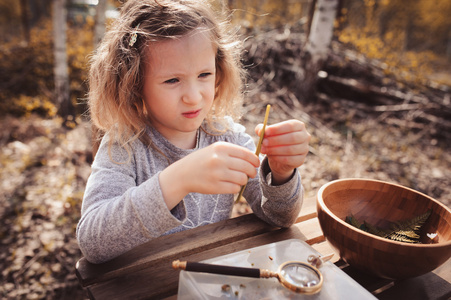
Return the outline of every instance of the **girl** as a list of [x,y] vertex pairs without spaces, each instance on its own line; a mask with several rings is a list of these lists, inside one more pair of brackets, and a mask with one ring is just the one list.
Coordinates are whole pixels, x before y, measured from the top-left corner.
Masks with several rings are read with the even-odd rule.
[[[239,43],[231,39],[206,2],[195,0],[130,0],[122,7],[120,16],[106,35],[93,58],[90,73],[90,86],[89,101],[91,117],[95,125],[105,133],[92,166],[92,173],[88,181],[82,207],[82,215],[77,228],[77,236],[80,247],[86,258],[93,263],[105,262],[138,245],[160,236],[230,218],[235,195],[250,177],[244,196],[255,214],[260,218],[274,226],[289,227],[295,220],[302,204],[303,190],[297,167],[302,165],[308,151],[309,135],[300,121],[292,120],[266,127],[262,151],[267,156],[262,161],[254,154],[255,146],[251,137],[244,133],[244,128],[233,121],[237,119],[242,100],[242,69],[239,63]],[[258,136],[262,128],[261,124],[255,128]]]

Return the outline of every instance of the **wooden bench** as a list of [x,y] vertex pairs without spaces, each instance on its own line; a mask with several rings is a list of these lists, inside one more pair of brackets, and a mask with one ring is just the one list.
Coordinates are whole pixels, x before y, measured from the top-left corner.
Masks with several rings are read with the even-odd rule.
[[[83,258],[76,264],[76,273],[82,286],[87,290],[91,299],[149,299],[176,298],[178,289],[179,271],[173,270],[171,266],[172,261],[176,259],[194,261],[200,261],[246,249],[284,240],[295,238],[306,242],[319,252],[326,255],[334,252],[322,234],[319,222],[316,216],[316,200],[308,197],[305,201],[299,217],[294,225],[286,229],[275,228],[263,222],[252,214],[246,215],[166,236],[160,237],[137,247],[122,255],[106,263],[95,265]],[[434,271],[419,277],[400,281],[393,281],[370,276],[352,268],[342,261],[335,255],[332,260],[339,267],[379,299],[451,299],[451,259]]]

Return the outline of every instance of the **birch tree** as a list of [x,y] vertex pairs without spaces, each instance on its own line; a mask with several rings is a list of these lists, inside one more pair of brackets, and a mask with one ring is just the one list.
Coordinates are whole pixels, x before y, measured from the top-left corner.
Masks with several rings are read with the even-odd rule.
[[301,86],[304,97],[308,100],[312,99],[316,90],[316,85],[318,74],[324,62],[327,58],[333,35],[334,22],[337,14],[337,10],[339,6],[339,0],[315,0],[316,6],[315,6],[310,28],[308,39],[305,48],[305,56],[303,60],[305,75],[303,82],[300,86]]
[[63,117],[67,121],[69,116],[74,116],[74,110],[70,100],[69,89],[69,74],[68,70],[67,45],[66,40],[67,42],[66,28],[67,30],[66,19],[67,14],[66,7],[66,0],[53,0],[53,16],[54,60],[54,80],[55,88],[54,93],[55,101],[59,111],[59,115]]
[[105,15],[107,4],[107,0],[99,0],[96,9],[95,29],[94,30],[94,47],[98,47],[97,46],[103,37],[105,33],[105,23],[106,19]]
[[28,8],[26,0],[20,0],[21,14],[22,23],[24,36],[25,41],[26,41],[28,45],[30,41],[30,30],[28,12]]

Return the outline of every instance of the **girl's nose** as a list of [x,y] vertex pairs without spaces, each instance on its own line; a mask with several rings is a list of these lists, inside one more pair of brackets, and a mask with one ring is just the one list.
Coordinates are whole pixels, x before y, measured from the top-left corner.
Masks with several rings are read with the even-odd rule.
[[201,89],[198,85],[194,84],[189,84],[184,91],[182,97],[182,101],[187,104],[193,105],[197,104],[201,101],[202,97]]

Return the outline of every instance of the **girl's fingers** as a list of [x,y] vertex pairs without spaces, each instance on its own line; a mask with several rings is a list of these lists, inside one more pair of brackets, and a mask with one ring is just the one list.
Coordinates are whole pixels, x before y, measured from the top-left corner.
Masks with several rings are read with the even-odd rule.
[[260,162],[257,156],[252,152],[248,149],[237,145],[225,142],[219,142],[212,145],[214,155],[218,157],[222,156],[226,157],[227,164],[229,159],[233,158],[252,164],[255,168],[259,166]]
[[306,155],[309,151],[309,147],[307,143],[303,143],[301,144],[287,145],[277,146],[273,147],[264,145],[262,148],[262,153],[267,155],[270,156],[274,156],[278,155],[287,156]]
[[305,160],[307,155],[298,155],[294,156],[280,155],[273,155],[269,157],[270,161],[269,160],[270,166],[278,163],[278,166],[285,168],[296,168],[300,166],[304,163]]
[[[235,160],[240,162],[243,163],[243,162],[250,165],[251,167],[256,168],[260,165],[260,161],[258,157],[252,152],[247,149],[243,148],[240,150],[244,150],[246,151],[241,151],[230,153],[230,157]],[[238,168],[233,168],[236,169]]]
[[256,176],[257,171],[257,167],[250,163],[244,160],[231,157],[229,159],[227,163],[227,171],[232,173],[233,172],[239,173],[246,177],[252,177],[252,178]]
[[227,182],[242,185],[247,182],[248,177],[255,177],[257,173],[257,168],[260,162],[257,156],[252,152],[246,148],[229,143],[224,143],[216,143],[204,149],[204,153],[200,153],[202,150],[197,153],[198,163],[197,165],[195,160],[192,167],[199,175],[203,177],[205,181],[212,182]]
[[[299,121],[293,120],[276,124],[269,127],[265,130],[265,136],[263,140],[262,147],[268,151],[269,146],[270,147],[288,146],[293,145],[308,144],[310,140],[311,136],[306,130],[304,124]],[[256,126],[256,132],[261,132],[261,126]],[[263,154],[265,151],[263,148],[262,150]]]
[[239,192],[241,188],[242,185],[234,183],[224,181],[219,183],[214,186],[214,193],[219,194],[235,194]]
[[279,135],[275,135],[267,136],[265,134],[265,138],[262,145],[266,147],[272,147],[290,145],[294,145],[305,144],[309,142],[310,136],[306,131],[299,131],[295,132],[292,132]]
[[194,192],[206,194],[212,194],[235,193],[239,192],[241,186],[247,183],[249,177],[255,177],[257,174],[257,168],[260,162],[257,156],[250,150],[241,146],[225,142],[219,142],[194,152],[173,164],[179,170],[186,170],[187,173],[183,176],[185,184],[183,194]]
[[[256,168],[250,164],[246,164],[249,166],[239,167],[238,166],[240,163],[238,160],[232,159],[227,167],[223,168],[215,168],[207,170],[203,174],[202,185],[201,190],[198,190],[198,192],[210,193],[236,193],[240,191],[241,186],[247,183],[249,177],[255,177],[256,173]],[[242,160],[241,165],[245,165]],[[238,170],[234,170],[235,167]]]
[[[303,122],[296,120],[289,120],[284,122],[279,123],[266,127],[261,152],[268,156],[270,167],[273,172],[273,177],[276,172],[281,182],[285,181],[287,176],[291,174],[293,169],[303,165],[309,150],[309,143],[311,136],[307,131]],[[257,134],[260,134],[263,125],[259,124],[255,129]]]
[[[303,122],[296,120],[289,120],[287,121],[282,122],[272,125],[268,125],[265,129],[265,136],[281,135],[283,134],[300,131],[305,131],[305,125]],[[256,134],[260,137],[260,132],[263,126],[263,124],[258,124],[255,129]]]
[[240,186],[244,185],[248,182],[248,178],[249,178],[245,173],[237,171],[228,171],[227,174],[227,176],[225,176],[219,181],[223,183],[227,183],[234,184]]

